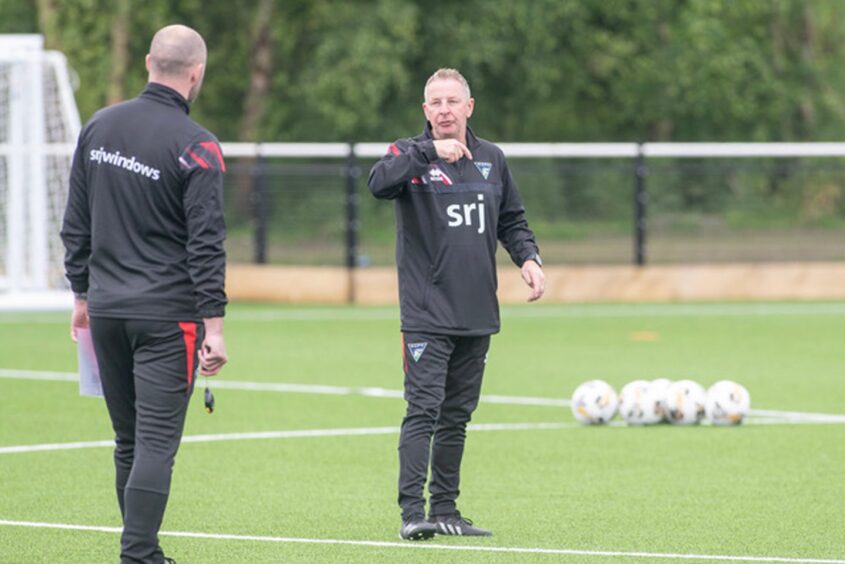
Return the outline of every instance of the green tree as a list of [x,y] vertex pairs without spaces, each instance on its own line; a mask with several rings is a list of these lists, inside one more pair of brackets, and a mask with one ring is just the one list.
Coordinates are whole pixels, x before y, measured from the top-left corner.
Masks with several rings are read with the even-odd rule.
[[137,94],[147,80],[143,62],[152,34],[163,25],[182,22],[199,30],[210,44],[205,90],[193,114],[223,139],[299,140],[304,141],[385,140],[419,131],[422,83],[439,66],[455,66],[467,74],[479,102],[473,124],[484,135],[496,140],[567,141],[772,141],[840,139],[845,128],[845,4],[839,0],[536,0],[470,0],[459,3],[446,0],[255,0],[237,5],[199,0],[148,0],[142,4],[136,0],[0,0],[0,31],[44,33],[48,47],[64,50],[79,78],[78,103],[84,120],[105,103]]

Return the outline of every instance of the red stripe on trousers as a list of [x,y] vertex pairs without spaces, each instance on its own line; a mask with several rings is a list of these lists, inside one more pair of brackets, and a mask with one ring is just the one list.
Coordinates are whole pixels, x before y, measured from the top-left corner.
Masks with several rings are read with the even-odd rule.
[[188,322],[180,322],[179,326],[183,332],[183,336],[185,344],[187,357],[187,377],[188,387],[189,391],[192,383],[194,371],[194,357],[196,349],[196,340],[197,328],[196,323]]

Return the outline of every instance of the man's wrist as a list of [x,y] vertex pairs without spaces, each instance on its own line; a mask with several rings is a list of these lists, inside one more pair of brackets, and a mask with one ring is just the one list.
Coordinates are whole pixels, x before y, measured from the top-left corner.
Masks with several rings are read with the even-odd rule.
[[88,294],[87,291],[85,292],[74,292],[74,297],[75,301],[86,302],[87,302],[88,298]]
[[221,317],[205,318],[203,320],[206,332],[206,335],[217,335],[223,333],[224,319],[221,315]]
[[523,264],[528,261],[534,261],[538,266],[543,267],[543,263],[541,258],[539,254],[537,253],[533,253],[527,257],[523,263]]

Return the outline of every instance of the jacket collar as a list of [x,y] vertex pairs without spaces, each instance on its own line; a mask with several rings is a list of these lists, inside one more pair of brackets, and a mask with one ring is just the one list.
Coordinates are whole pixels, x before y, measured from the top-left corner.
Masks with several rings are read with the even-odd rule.
[[145,89],[141,92],[140,97],[150,99],[164,104],[182,109],[186,114],[190,114],[190,105],[182,95],[173,89],[160,83],[151,82],[146,85]]
[[[473,150],[479,146],[479,141],[477,137],[469,126],[467,126],[466,136],[467,138],[467,145],[470,150]],[[423,134],[426,139],[433,139],[431,123],[427,119]]]

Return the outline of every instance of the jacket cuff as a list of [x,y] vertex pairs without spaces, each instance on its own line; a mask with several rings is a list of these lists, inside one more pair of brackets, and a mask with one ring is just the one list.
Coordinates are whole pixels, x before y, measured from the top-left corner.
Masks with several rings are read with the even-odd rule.
[[225,307],[221,306],[217,307],[211,307],[199,308],[198,314],[201,319],[224,317],[225,315]]
[[423,155],[427,162],[430,163],[434,162],[439,159],[433,140],[427,140],[420,144],[422,149]]
[[85,294],[88,292],[89,286],[87,279],[84,281],[70,281],[71,289],[74,294]]
[[521,255],[518,265],[520,268],[529,260],[534,260],[539,266],[543,266],[542,260],[537,250],[532,250]]

